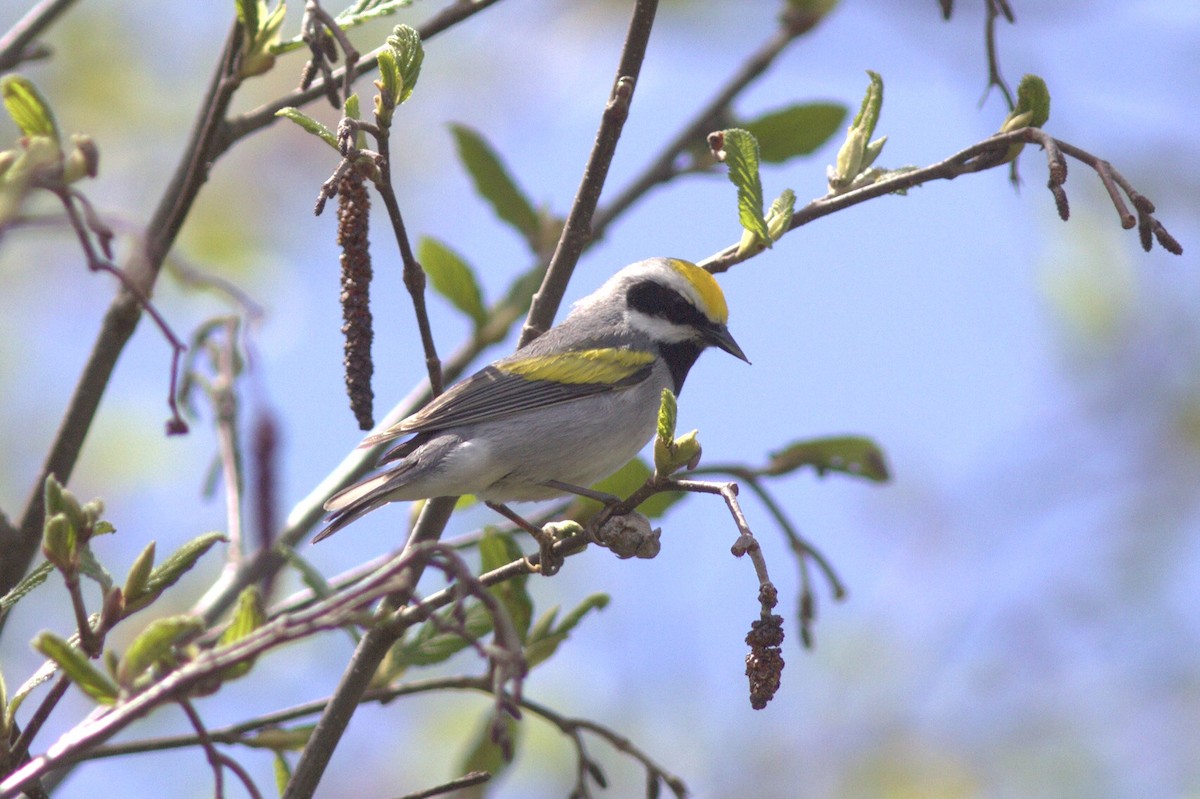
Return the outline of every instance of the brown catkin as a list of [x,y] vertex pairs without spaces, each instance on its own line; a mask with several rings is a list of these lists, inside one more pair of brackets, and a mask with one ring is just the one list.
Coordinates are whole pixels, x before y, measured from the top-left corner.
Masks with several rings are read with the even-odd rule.
[[338,243],[341,248],[341,300],[343,315],[345,382],[352,410],[361,430],[369,430],[374,426],[373,407],[371,343],[373,338],[372,321],[369,304],[369,289],[372,273],[368,236],[368,223],[370,200],[364,177],[355,169],[349,169],[338,187]]

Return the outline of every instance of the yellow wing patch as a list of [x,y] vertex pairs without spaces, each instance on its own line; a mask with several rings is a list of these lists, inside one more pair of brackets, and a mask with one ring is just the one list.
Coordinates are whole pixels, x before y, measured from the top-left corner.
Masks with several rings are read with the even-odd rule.
[[600,383],[605,384],[616,383],[629,377],[652,362],[655,358],[651,353],[618,348],[596,348],[512,361],[496,364],[496,368],[505,373],[517,375],[530,380],[543,380],[557,383],[572,384]]
[[704,304],[708,317],[724,325],[728,320],[728,308],[722,291],[718,283],[708,271],[689,262],[679,259],[667,259],[669,264],[695,288]]

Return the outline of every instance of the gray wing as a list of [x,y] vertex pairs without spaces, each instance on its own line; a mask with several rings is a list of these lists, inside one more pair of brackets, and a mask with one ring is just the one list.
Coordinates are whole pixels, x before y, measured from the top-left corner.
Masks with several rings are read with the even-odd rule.
[[584,382],[568,383],[531,379],[499,370],[494,366],[486,367],[439,396],[423,409],[383,432],[365,439],[362,446],[369,446],[407,434],[438,430],[453,426],[499,419],[526,411],[542,408],[639,384],[650,376],[653,364],[647,364],[616,382]]

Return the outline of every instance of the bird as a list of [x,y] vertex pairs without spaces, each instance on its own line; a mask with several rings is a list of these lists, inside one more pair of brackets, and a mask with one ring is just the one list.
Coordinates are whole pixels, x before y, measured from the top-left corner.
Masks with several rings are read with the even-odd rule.
[[472,494],[530,531],[530,526],[503,503],[544,500],[570,492],[587,493],[585,488],[616,471],[632,459],[654,435],[663,388],[678,395],[690,370],[703,350],[714,346],[749,364],[749,360],[727,329],[728,307],[720,286],[708,271],[680,258],[654,257],[623,267],[591,294],[578,301],[563,320],[532,341],[459,382],[414,414],[363,440],[359,447],[370,447],[412,435],[380,456],[375,473],[337,492],[324,503],[327,525],[314,537],[314,544],[387,503]]

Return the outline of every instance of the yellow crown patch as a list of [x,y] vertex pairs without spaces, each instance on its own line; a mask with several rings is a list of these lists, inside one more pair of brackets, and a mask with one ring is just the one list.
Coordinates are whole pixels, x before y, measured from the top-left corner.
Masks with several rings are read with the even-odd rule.
[[720,286],[710,273],[694,264],[680,259],[671,258],[666,261],[691,285],[695,288],[704,305],[703,309],[710,318],[722,324],[728,322],[728,307]]

